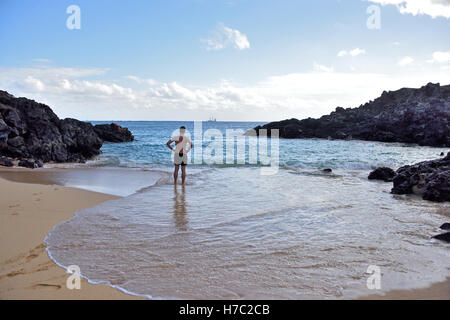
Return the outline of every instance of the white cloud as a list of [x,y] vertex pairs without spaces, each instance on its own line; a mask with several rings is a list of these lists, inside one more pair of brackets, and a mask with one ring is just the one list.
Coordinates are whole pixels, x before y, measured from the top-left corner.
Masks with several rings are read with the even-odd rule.
[[334,70],[334,68],[332,67],[328,67],[324,65],[319,64],[315,62],[314,62],[313,66],[315,71],[324,72],[333,72]]
[[439,51],[437,51],[432,54],[432,59],[426,61],[429,63],[446,63],[450,62],[450,51],[445,52]]
[[399,66],[404,67],[408,65],[409,65],[414,62],[414,59],[410,57],[407,56],[407,57],[402,58],[398,63]]
[[406,74],[350,73],[334,72],[332,68],[315,63],[312,72],[294,73],[268,77],[251,84],[243,85],[224,80],[214,85],[194,86],[177,82],[148,81],[139,77],[129,76],[122,82],[95,78],[106,71],[100,69],[48,68],[0,68],[0,88],[18,96],[24,96],[49,105],[61,117],[72,117],[88,120],[102,119],[107,120],[199,120],[206,119],[212,114],[220,120],[275,120],[289,118],[317,117],[330,112],[337,106],[355,107],[380,95],[383,90],[394,90],[403,87],[418,87],[430,82],[450,83],[450,74],[445,70],[428,73]]
[[433,18],[439,17],[450,18],[450,1],[446,0],[367,0],[371,2],[376,3],[383,5],[395,5],[402,14],[423,15],[427,15]]
[[366,51],[364,49],[356,48],[350,51],[350,53],[351,56],[357,56],[363,54],[365,54]]
[[207,39],[202,39],[202,41],[206,43],[206,50],[220,50],[225,48],[228,46],[232,46],[239,50],[244,50],[250,48],[250,44],[246,35],[240,32],[239,30],[230,28],[223,24],[219,24],[215,31],[211,31],[211,37]]
[[355,48],[355,49],[347,51],[348,50],[343,50],[339,51],[337,56],[339,57],[343,57],[349,55],[353,57],[366,53],[366,50],[358,48]]
[[139,84],[144,84],[153,85],[157,84],[157,81],[153,79],[148,78],[146,79],[135,76],[130,75],[125,77],[127,79],[132,80]]
[[31,76],[27,76],[24,80],[24,85],[27,86],[33,90],[33,89],[37,91],[43,91],[45,90],[45,86],[43,82]]

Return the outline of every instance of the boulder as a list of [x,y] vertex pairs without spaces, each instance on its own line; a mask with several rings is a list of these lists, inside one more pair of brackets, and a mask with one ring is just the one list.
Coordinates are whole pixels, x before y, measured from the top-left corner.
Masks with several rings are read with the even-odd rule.
[[448,233],[444,233],[433,236],[432,238],[440,240],[447,242],[450,242],[450,232],[446,232]]
[[369,173],[368,179],[373,180],[381,180],[387,182],[392,182],[392,181],[396,174],[394,170],[390,168],[386,167],[379,167]]
[[390,193],[397,194],[411,194],[421,181],[426,185],[423,188],[423,199],[427,200],[440,202],[445,201],[450,201],[450,151],[446,157],[440,159],[422,162],[412,165],[403,166],[396,171],[396,175],[393,179],[393,187]]
[[14,165],[12,159],[7,157],[0,156],[0,166],[12,167]]
[[445,223],[441,225],[440,228],[441,229],[446,230],[450,230],[450,223]]
[[423,199],[433,201],[439,202],[450,201],[450,170],[445,171],[438,171],[428,176],[428,181],[425,191],[423,195]]
[[94,125],[94,129],[98,136],[104,141],[117,143],[120,142],[127,142],[134,141],[134,137],[128,129],[124,128],[117,124],[113,123],[109,124]]
[[27,168],[31,168],[32,169],[42,167],[43,165],[42,161],[33,159],[23,159],[19,161],[18,166]]

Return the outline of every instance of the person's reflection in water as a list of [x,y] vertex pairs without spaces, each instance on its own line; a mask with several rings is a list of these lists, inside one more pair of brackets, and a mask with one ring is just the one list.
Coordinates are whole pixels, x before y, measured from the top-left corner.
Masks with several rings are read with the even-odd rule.
[[177,230],[183,232],[187,230],[187,225],[188,225],[186,205],[185,196],[185,189],[184,184],[181,188],[181,193],[178,189],[177,185],[175,185],[174,188],[174,219]]

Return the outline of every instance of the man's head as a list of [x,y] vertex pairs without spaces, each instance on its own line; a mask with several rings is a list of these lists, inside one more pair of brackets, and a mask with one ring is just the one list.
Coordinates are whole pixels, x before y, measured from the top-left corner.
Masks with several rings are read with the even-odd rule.
[[184,135],[185,131],[186,131],[186,127],[185,126],[181,126],[179,130],[180,130],[180,135]]

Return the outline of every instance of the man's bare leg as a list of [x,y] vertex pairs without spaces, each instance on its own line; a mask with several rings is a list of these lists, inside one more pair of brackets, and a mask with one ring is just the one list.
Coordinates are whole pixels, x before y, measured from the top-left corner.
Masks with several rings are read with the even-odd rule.
[[178,184],[177,183],[178,176],[179,166],[177,165],[175,165],[174,174],[174,185]]
[[182,170],[182,183],[183,187],[185,185],[186,173],[186,166],[181,166]]

